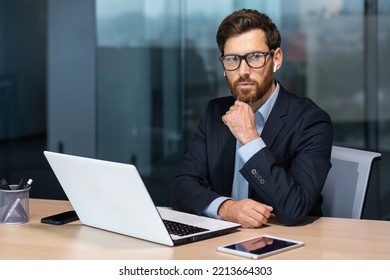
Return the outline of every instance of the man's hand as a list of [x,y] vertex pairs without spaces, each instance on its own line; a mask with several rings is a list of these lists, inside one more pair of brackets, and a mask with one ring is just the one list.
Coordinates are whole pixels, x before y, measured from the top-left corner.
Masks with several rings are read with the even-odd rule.
[[249,228],[254,228],[259,227],[267,222],[274,208],[265,204],[260,203],[251,199],[238,200],[240,201],[228,200],[223,202],[218,211],[218,215],[224,220],[239,223],[244,227]]
[[255,116],[251,107],[247,104],[243,102],[239,101],[235,101],[234,105],[228,110],[222,118],[223,122],[227,125],[232,133],[236,138],[238,140],[244,145],[253,140],[259,137],[256,128],[255,120]]

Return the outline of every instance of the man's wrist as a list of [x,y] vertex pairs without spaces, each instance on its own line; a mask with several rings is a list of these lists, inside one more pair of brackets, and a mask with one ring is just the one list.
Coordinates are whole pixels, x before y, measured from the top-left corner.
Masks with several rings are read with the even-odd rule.
[[208,205],[202,212],[203,215],[213,218],[217,219],[221,219],[222,218],[218,215],[218,211],[223,202],[232,198],[228,197],[224,197],[222,196],[217,198]]
[[217,214],[222,220],[227,220],[227,215],[229,207],[234,201],[235,200],[229,199],[221,203],[218,209]]
[[244,141],[239,141],[244,145],[245,145],[249,143],[258,138],[260,138],[259,134],[256,133],[256,134],[249,136],[244,139],[242,140]]

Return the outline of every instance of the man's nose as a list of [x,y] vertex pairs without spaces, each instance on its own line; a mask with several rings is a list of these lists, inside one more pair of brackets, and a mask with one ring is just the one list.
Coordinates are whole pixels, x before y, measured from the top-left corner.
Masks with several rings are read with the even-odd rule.
[[250,74],[251,68],[248,64],[245,59],[242,59],[241,62],[239,69],[238,67],[239,73],[239,75],[243,77],[244,76],[248,76]]

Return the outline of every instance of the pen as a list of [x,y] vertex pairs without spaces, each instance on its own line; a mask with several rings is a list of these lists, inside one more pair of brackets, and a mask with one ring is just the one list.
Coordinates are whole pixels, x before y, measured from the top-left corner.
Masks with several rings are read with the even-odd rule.
[[11,216],[15,209],[18,205],[21,199],[18,197],[12,205],[4,219],[3,222],[6,222],[9,217]]
[[24,189],[26,189],[31,186],[31,185],[33,181],[32,179],[29,179],[23,188]]
[[9,185],[5,179],[4,178],[0,181],[1,189],[6,190],[11,190],[11,187],[10,189]]
[[17,185],[16,190],[18,190],[22,188],[23,180],[23,176],[19,182],[18,187]]

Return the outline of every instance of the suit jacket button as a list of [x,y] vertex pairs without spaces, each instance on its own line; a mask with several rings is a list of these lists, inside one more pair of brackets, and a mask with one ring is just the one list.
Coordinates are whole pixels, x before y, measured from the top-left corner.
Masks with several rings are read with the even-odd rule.
[[265,180],[261,178],[259,181],[260,184],[263,185],[265,184]]
[[257,173],[256,169],[252,169],[251,172],[253,175],[257,174]]

